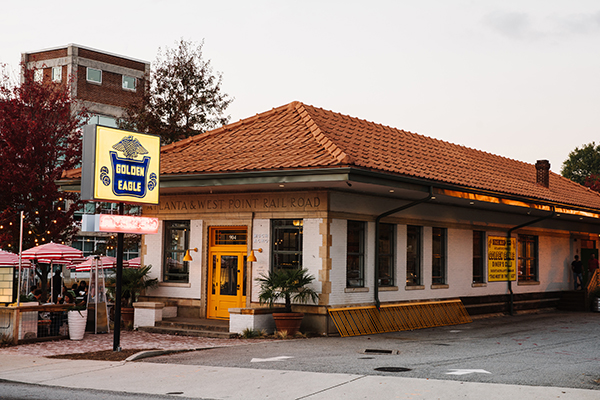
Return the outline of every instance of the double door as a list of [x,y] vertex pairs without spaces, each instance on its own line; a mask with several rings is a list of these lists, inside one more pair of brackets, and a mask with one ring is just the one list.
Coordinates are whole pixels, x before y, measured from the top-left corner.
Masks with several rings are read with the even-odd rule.
[[210,255],[209,280],[210,283],[207,310],[208,318],[221,319],[229,319],[229,314],[228,309],[245,307],[246,297],[246,285],[245,272],[246,256],[245,252],[215,251]]

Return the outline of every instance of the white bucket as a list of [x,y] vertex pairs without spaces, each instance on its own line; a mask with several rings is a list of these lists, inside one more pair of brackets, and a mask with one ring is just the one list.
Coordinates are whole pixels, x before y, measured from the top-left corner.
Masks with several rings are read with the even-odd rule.
[[82,340],[85,333],[85,329],[87,321],[87,308],[86,310],[76,311],[69,311],[68,316],[69,336],[71,340]]

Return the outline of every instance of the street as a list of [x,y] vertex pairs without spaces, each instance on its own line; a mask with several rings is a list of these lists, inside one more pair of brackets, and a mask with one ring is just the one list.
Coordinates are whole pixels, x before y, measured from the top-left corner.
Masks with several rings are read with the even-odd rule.
[[476,320],[469,324],[412,331],[343,338],[316,338],[278,341],[231,348],[220,348],[148,358],[141,362],[314,372],[393,376],[411,378],[572,388],[600,390],[600,313],[556,313],[509,316]]

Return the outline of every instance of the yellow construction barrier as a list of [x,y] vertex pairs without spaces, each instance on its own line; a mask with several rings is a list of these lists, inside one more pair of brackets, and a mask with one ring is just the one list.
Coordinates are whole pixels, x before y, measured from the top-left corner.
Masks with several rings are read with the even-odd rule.
[[469,323],[472,321],[464,306],[460,300],[447,300],[445,301],[436,301],[382,305],[379,311],[375,306],[328,309],[329,314],[342,337],[401,331]]

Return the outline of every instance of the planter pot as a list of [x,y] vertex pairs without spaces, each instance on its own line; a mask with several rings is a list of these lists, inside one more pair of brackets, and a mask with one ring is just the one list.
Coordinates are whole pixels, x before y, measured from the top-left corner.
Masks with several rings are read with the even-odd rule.
[[293,336],[299,330],[304,314],[302,313],[272,313],[274,319],[277,331],[286,331],[289,336]]
[[134,308],[124,307],[121,310],[121,319],[123,323],[123,328],[128,329],[132,329],[133,327],[134,315]]
[[71,340],[82,340],[84,336],[87,319],[87,310],[82,310],[80,311],[69,311],[68,316],[69,336]]

